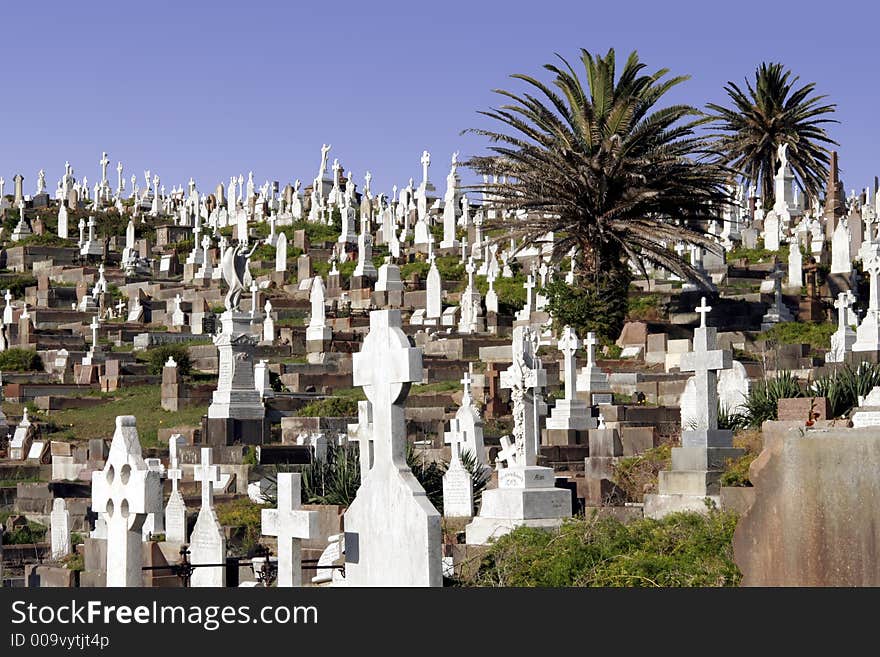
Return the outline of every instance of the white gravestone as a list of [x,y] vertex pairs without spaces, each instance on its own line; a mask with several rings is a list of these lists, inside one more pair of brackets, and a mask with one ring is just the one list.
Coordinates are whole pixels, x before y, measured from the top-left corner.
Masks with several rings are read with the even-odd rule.
[[318,512],[301,510],[301,473],[277,473],[277,491],[278,509],[262,509],[261,514],[261,528],[264,535],[277,537],[277,547],[278,564],[277,587],[298,587],[302,586],[301,540],[317,537],[318,531]]
[[[460,457],[462,442],[455,440],[452,444],[452,457],[449,467],[442,480],[443,504],[443,517],[450,517],[469,518],[473,516],[474,496],[474,486],[471,474],[464,466]],[[458,433],[458,421],[453,419],[451,423],[453,428],[453,433]]]
[[70,518],[70,514],[67,509],[65,500],[62,498],[56,498],[53,503],[53,507],[50,516],[51,550],[51,557],[55,560],[61,559],[71,553]]
[[187,508],[184,500],[178,489],[179,482],[182,478],[182,471],[179,464],[179,448],[185,444],[185,440],[181,434],[173,434],[169,439],[169,467],[166,472],[168,477],[172,482],[172,490],[165,508],[165,524],[166,540],[170,542],[185,543],[187,539],[186,534],[186,520]]
[[412,382],[422,382],[423,373],[421,349],[413,348],[402,330],[400,311],[381,310],[370,313],[370,331],[364,340],[361,351],[353,355],[353,384],[363,388],[373,410],[373,466],[364,477],[355,499],[344,516],[347,584],[357,586],[442,586],[440,515],[427,498],[425,492],[406,464],[404,403]]
[[106,525],[107,547],[106,587],[142,587],[142,527],[149,513],[161,512],[162,506],[161,486],[158,473],[149,470],[143,458],[134,416],[117,416],[115,431],[103,470],[92,473],[92,508],[103,515]]
[[219,466],[212,464],[212,448],[201,448],[201,463],[195,467],[195,480],[201,482],[202,504],[190,540],[191,561],[194,565],[201,564],[211,564],[211,567],[196,568],[192,574],[191,587],[224,587],[226,583],[226,538],[213,507],[213,496],[214,484],[220,480]]

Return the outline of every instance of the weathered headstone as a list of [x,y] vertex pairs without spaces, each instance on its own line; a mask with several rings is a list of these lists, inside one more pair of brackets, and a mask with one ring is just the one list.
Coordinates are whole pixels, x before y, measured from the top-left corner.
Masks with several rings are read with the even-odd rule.
[[277,473],[277,491],[278,509],[263,509],[261,513],[261,527],[264,535],[277,537],[278,548],[277,552],[278,563],[277,587],[298,587],[302,585],[301,540],[316,537],[318,530],[318,512],[301,510],[301,473]]
[[194,468],[195,480],[201,482],[201,507],[190,540],[191,562],[195,565],[201,564],[212,565],[194,569],[191,581],[191,587],[224,587],[226,582],[226,537],[213,506],[213,494],[214,484],[220,481],[220,467],[212,464],[212,448],[201,448],[201,463]]

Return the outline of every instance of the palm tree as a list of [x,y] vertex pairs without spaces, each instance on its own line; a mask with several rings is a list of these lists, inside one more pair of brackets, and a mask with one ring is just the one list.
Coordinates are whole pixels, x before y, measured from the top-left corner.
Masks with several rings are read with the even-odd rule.
[[746,180],[759,187],[765,207],[770,207],[769,201],[773,194],[774,177],[778,165],[777,154],[779,146],[788,144],[787,156],[797,184],[804,193],[810,196],[818,196],[824,186],[829,164],[829,150],[821,144],[837,144],[826,133],[823,124],[838,122],[834,119],[821,117],[835,111],[837,105],[821,103],[827,96],[814,94],[814,82],[795,89],[799,78],[778,63],[762,63],[755,73],[754,85],[747,78],[745,91],[731,81],[726,84],[725,90],[733,104],[729,109],[716,104],[708,104],[714,124],[719,131],[717,136],[720,162],[733,168]]
[[[512,75],[534,89],[520,95],[500,89],[495,92],[513,102],[479,113],[504,124],[499,130],[474,129],[468,131],[490,139],[489,154],[472,157],[466,164],[479,173],[500,180],[477,186],[503,211],[495,222],[485,221],[489,229],[503,229],[500,239],[521,238],[524,245],[538,241],[549,232],[554,232],[553,259],[560,260],[576,247],[581,271],[599,285],[602,278],[629,281],[628,259],[643,269],[646,261],[709,288],[711,282],[671,249],[675,243],[684,241],[717,251],[718,245],[704,233],[700,223],[718,215],[713,210],[729,200],[723,184],[731,172],[709,158],[709,141],[694,132],[706,119],[700,111],[684,104],[655,108],[665,93],[688,77],[666,78],[667,68],[648,75],[634,51],[617,77],[614,50],[598,58],[581,49],[586,88],[568,61],[559,56],[563,66],[545,65],[558,91],[529,75]],[[514,211],[518,220],[509,220]]]

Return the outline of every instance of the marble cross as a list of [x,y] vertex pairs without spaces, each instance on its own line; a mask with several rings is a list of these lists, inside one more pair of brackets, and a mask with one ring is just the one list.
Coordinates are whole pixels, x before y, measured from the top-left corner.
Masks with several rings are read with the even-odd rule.
[[566,399],[570,400],[574,399],[576,390],[576,359],[575,355],[577,350],[580,346],[580,342],[574,330],[568,325],[565,325],[562,336],[558,343],[558,346],[563,355],[565,384],[564,394]]
[[404,403],[413,382],[421,382],[423,377],[422,350],[410,346],[409,340],[401,328],[401,314],[399,310],[379,310],[370,313],[370,330],[363,342],[361,351],[353,355],[353,385],[362,386],[373,410],[374,468],[379,465],[387,466],[405,462],[405,434]]
[[288,472],[277,474],[277,509],[262,509],[261,514],[261,530],[264,535],[277,537],[277,550],[278,562],[277,587],[302,587],[301,540],[315,538],[318,534],[318,511],[305,511],[301,507],[301,474]]
[[106,587],[142,587],[141,528],[149,513],[158,513],[161,509],[161,492],[158,472],[149,471],[142,457],[134,416],[117,416],[116,425],[107,460],[103,469],[92,473],[92,509],[105,515],[107,527],[107,554]]
[[219,482],[221,478],[219,466],[212,464],[212,448],[201,448],[201,463],[195,466],[194,471],[194,477],[195,481],[202,482],[201,490],[202,510],[210,510],[213,506],[213,490],[214,484]]

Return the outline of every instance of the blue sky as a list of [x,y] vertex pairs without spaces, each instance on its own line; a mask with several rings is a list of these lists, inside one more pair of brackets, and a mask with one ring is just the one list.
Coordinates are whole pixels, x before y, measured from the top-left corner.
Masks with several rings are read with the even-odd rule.
[[194,177],[203,191],[253,169],[255,180],[310,181],[316,174],[324,141],[361,187],[365,170],[372,170],[374,193],[419,177],[422,149],[432,152],[431,178],[442,191],[451,152],[460,149],[463,158],[484,146],[480,138],[459,135],[462,129],[486,124],[475,112],[496,102],[492,87],[523,88],[506,76],[516,72],[544,75],[541,66],[558,52],[576,61],[580,46],[601,53],[614,46],[621,60],[635,48],[651,70],[664,67],[693,78],[669,95],[670,101],[700,105],[724,100],[722,88],[727,80],[742,81],[763,60],[780,60],[838,104],[838,124],[829,129],[840,145],[842,175],[847,189],[865,187],[879,171],[873,156],[880,139],[877,106],[879,44],[871,35],[880,23],[880,6],[843,1],[818,5],[747,1],[719,6],[710,2],[429,2],[198,2],[116,2],[6,3],[3,14],[4,103],[0,174],[9,182],[17,171],[25,176],[25,193],[33,193],[38,169],[45,169],[50,192],[69,159],[77,177],[97,181],[102,150],[109,153],[113,186],[117,160],[142,183],[145,168],[159,174],[166,189]]

